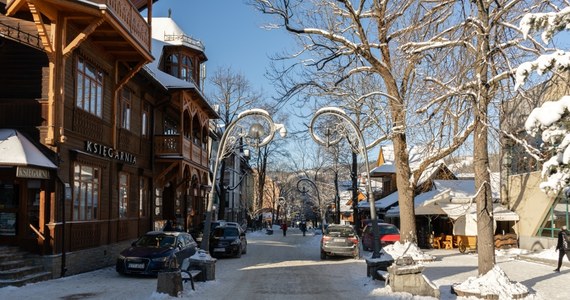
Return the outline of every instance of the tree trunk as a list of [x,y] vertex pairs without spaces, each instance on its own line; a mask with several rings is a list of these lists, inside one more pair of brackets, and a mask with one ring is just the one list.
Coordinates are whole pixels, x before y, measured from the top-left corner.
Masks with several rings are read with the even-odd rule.
[[225,219],[226,197],[226,190],[224,186],[225,172],[226,162],[225,164],[225,159],[221,161],[220,174],[219,179],[220,177],[218,188],[219,186],[218,192],[219,190],[218,196],[219,202],[218,219],[223,220]]
[[494,241],[493,237],[494,233],[492,213],[493,208],[489,170],[488,145],[488,128],[486,124],[489,122],[487,115],[488,111],[488,106],[492,97],[490,88],[488,83],[489,77],[489,63],[487,55],[490,53],[490,48],[489,33],[486,31],[490,22],[489,17],[489,10],[487,2],[477,1],[478,13],[480,22],[486,26],[480,26],[477,43],[478,49],[476,62],[479,62],[476,72],[480,79],[479,96],[476,102],[474,140],[474,164],[477,212],[477,239],[478,261],[478,271],[479,275],[483,275],[490,271],[495,265],[494,246]]

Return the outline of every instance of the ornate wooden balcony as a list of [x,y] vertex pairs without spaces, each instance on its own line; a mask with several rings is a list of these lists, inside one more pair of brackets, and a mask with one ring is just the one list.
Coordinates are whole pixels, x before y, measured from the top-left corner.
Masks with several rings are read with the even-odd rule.
[[203,166],[208,166],[208,154],[206,150],[195,144],[189,139],[185,138],[181,135],[155,135],[154,140],[155,157],[163,159],[186,159]]

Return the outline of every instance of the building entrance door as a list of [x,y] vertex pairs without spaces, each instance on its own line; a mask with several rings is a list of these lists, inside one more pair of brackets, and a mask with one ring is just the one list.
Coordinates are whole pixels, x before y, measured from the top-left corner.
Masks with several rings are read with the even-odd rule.
[[19,184],[13,180],[0,179],[0,245],[17,245],[18,224],[18,214],[20,207],[20,201]]

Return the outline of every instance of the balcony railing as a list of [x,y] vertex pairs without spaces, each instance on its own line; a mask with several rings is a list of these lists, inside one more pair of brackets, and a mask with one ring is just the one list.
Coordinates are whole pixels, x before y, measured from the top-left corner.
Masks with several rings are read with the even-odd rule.
[[131,34],[138,39],[140,43],[150,49],[150,27],[148,24],[129,0],[96,0],[99,1],[103,1],[106,5],[112,9],[116,16],[120,19]]
[[154,142],[155,140],[155,155],[158,157],[179,158],[186,158],[202,166],[208,166],[208,157],[207,150],[201,148],[200,145],[195,144],[189,139],[185,138],[181,135],[155,135]]
[[[106,5],[113,15],[122,23],[129,33],[137,39],[141,45],[145,47],[150,52],[151,45],[150,40],[150,27],[148,24],[138,11],[129,0],[90,0],[95,3]],[[6,6],[8,8],[12,5],[15,0],[8,0]]]

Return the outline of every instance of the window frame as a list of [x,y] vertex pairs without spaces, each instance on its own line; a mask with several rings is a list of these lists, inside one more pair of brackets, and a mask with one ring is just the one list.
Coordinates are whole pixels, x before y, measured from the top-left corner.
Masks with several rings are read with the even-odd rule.
[[[101,188],[101,168],[91,165],[78,162],[74,162],[73,169],[73,185],[72,208],[72,220],[77,221],[89,221],[98,219],[98,210],[100,202]],[[88,176],[91,172],[91,178],[87,177],[84,180],[84,176]]]
[[75,106],[80,109],[101,118],[103,117],[104,84],[104,72],[82,57],[80,55],[76,61],[75,67],[76,69]]
[[119,172],[118,181],[118,215],[119,219],[125,219],[129,216],[128,212],[129,206],[129,186],[130,174],[126,172]]
[[121,129],[122,128],[130,131],[131,129],[132,111],[132,103],[133,93],[130,89],[126,88],[123,88],[121,93],[120,104]]

